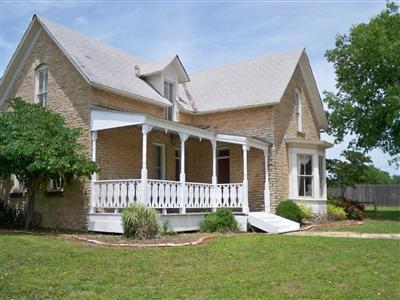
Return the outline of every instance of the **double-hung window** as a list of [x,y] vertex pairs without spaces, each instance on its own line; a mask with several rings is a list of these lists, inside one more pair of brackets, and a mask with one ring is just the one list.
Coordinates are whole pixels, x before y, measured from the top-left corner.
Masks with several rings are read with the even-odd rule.
[[[168,81],[164,81],[164,97],[168,99],[171,103],[173,105],[174,105],[174,84]],[[173,106],[170,107],[167,107],[165,113],[165,118],[168,120],[173,120]]]
[[297,157],[297,162],[298,168],[297,166],[298,174],[298,195],[301,197],[312,197],[313,195],[313,174],[312,155],[308,155],[300,154]]
[[47,65],[40,65],[36,70],[36,75],[35,73],[36,80],[35,87],[36,85],[35,92],[35,102],[41,104],[42,106],[46,106],[47,104],[48,83],[48,69]]

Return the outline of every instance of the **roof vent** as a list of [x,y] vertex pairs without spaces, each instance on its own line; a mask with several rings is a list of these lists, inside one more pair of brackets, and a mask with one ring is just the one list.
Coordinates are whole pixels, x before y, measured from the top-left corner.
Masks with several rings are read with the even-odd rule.
[[137,65],[135,65],[135,75],[138,77],[142,76],[140,74],[140,67]]

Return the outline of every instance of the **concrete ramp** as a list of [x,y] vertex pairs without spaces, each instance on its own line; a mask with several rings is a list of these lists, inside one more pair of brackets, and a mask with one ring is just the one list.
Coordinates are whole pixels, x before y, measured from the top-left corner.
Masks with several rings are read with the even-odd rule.
[[252,212],[248,214],[248,223],[253,226],[263,231],[276,234],[289,232],[296,231],[300,229],[300,224],[296,222],[287,219],[270,213],[262,212]]

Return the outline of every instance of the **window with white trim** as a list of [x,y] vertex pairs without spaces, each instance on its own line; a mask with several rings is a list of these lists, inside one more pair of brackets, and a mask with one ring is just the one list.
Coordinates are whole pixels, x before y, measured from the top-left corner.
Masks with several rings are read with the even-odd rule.
[[303,197],[312,197],[313,195],[313,172],[312,155],[308,155],[300,154],[297,157],[298,184],[298,196]]
[[[168,81],[164,81],[164,97],[167,98],[174,106],[174,84]],[[165,111],[165,118],[168,120],[173,120],[173,106],[169,107],[167,107]]]
[[318,158],[318,162],[319,180],[319,189],[320,197],[322,198],[324,197],[325,187],[325,174],[324,163],[325,159],[324,156],[319,155]]
[[41,104],[42,106],[46,106],[47,104],[48,82],[48,69],[47,65],[43,64],[36,69],[35,76],[35,102]]
[[62,177],[57,177],[59,178],[52,179],[49,181],[48,186],[48,192],[63,192],[64,190],[64,178]]
[[302,132],[302,115],[301,100],[301,96],[299,90],[296,89],[295,92],[295,107],[296,121],[296,125],[297,131]]

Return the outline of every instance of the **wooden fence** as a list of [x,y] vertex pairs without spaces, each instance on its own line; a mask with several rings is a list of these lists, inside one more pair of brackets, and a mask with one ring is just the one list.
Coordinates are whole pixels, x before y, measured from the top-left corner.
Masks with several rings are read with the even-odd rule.
[[[356,185],[355,189],[351,187],[346,188],[345,197],[356,201],[365,202],[375,202],[379,206],[400,206],[400,185]],[[341,188],[328,188],[328,195],[333,196],[341,196]]]

